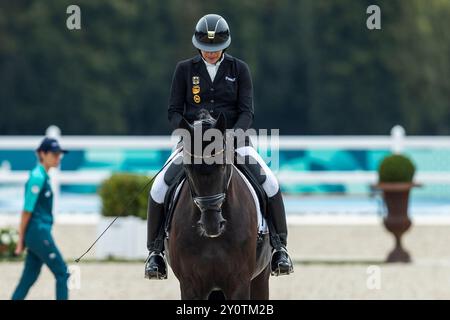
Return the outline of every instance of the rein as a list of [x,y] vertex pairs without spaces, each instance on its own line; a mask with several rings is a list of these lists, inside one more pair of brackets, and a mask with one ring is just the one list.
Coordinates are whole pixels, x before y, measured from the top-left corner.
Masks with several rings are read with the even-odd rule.
[[95,245],[106,232],[115,222],[119,217],[123,215],[131,204],[132,203],[137,199],[140,194],[146,190],[149,185],[153,182],[156,177],[170,162],[178,153],[174,153],[174,155],[168,160],[166,162],[162,168],[147,182],[143,184],[139,192],[137,193],[131,198],[129,200],[125,206],[125,210],[119,215],[114,218],[113,220],[100,235],[92,244],[79,258],[75,259],[75,262],[79,262]]
[[214,154],[205,156],[201,156],[193,154],[192,155],[189,151],[185,150],[183,151],[185,152],[190,156],[197,159],[206,159],[214,157],[221,154],[226,150],[224,148]]

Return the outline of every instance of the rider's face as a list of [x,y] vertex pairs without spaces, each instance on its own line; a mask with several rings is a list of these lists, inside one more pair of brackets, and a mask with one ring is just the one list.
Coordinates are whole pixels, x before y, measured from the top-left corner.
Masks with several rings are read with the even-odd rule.
[[201,51],[202,56],[208,63],[213,64],[217,63],[217,62],[220,58],[222,54],[223,50],[221,50],[219,51],[211,52]]

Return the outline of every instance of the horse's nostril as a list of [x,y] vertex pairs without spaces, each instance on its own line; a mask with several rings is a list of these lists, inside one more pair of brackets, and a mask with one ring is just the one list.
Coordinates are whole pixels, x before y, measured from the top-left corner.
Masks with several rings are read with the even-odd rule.
[[221,230],[222,229],[225,227],[226,221],[225,219],[223,222],[222,220],[219,224]]

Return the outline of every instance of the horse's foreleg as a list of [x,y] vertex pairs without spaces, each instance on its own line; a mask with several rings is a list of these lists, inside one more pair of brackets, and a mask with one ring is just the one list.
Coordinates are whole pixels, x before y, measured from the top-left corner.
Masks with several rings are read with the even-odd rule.
[[251,281],[251,297],[249,297],[253,300],[268,300],[269,298],[269,289],[270,267],[270,263],[260,274]]
[[251,291],[250,289],[251,283],[249,280],[248,282],[244,282],[236,283],[236,286],[233,287],[228,289],[229,290],[224,290],[224,292],[226,299],[231,300],[249,300]]
[[205,300],[209,297],[207,297],[207,293],[202,290],[195,285],[191,283],[185,283],[181,281],[180,282],[181,299],[184,300]]

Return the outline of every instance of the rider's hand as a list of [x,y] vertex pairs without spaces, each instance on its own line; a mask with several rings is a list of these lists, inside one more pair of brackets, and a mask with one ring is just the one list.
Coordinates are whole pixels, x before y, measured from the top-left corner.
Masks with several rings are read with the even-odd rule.
[[17,256],[21,255],[23,253],[24,249],[23,241],[18,241],[17,245],[16,246],[16,250],[15,248],[14,254]]

